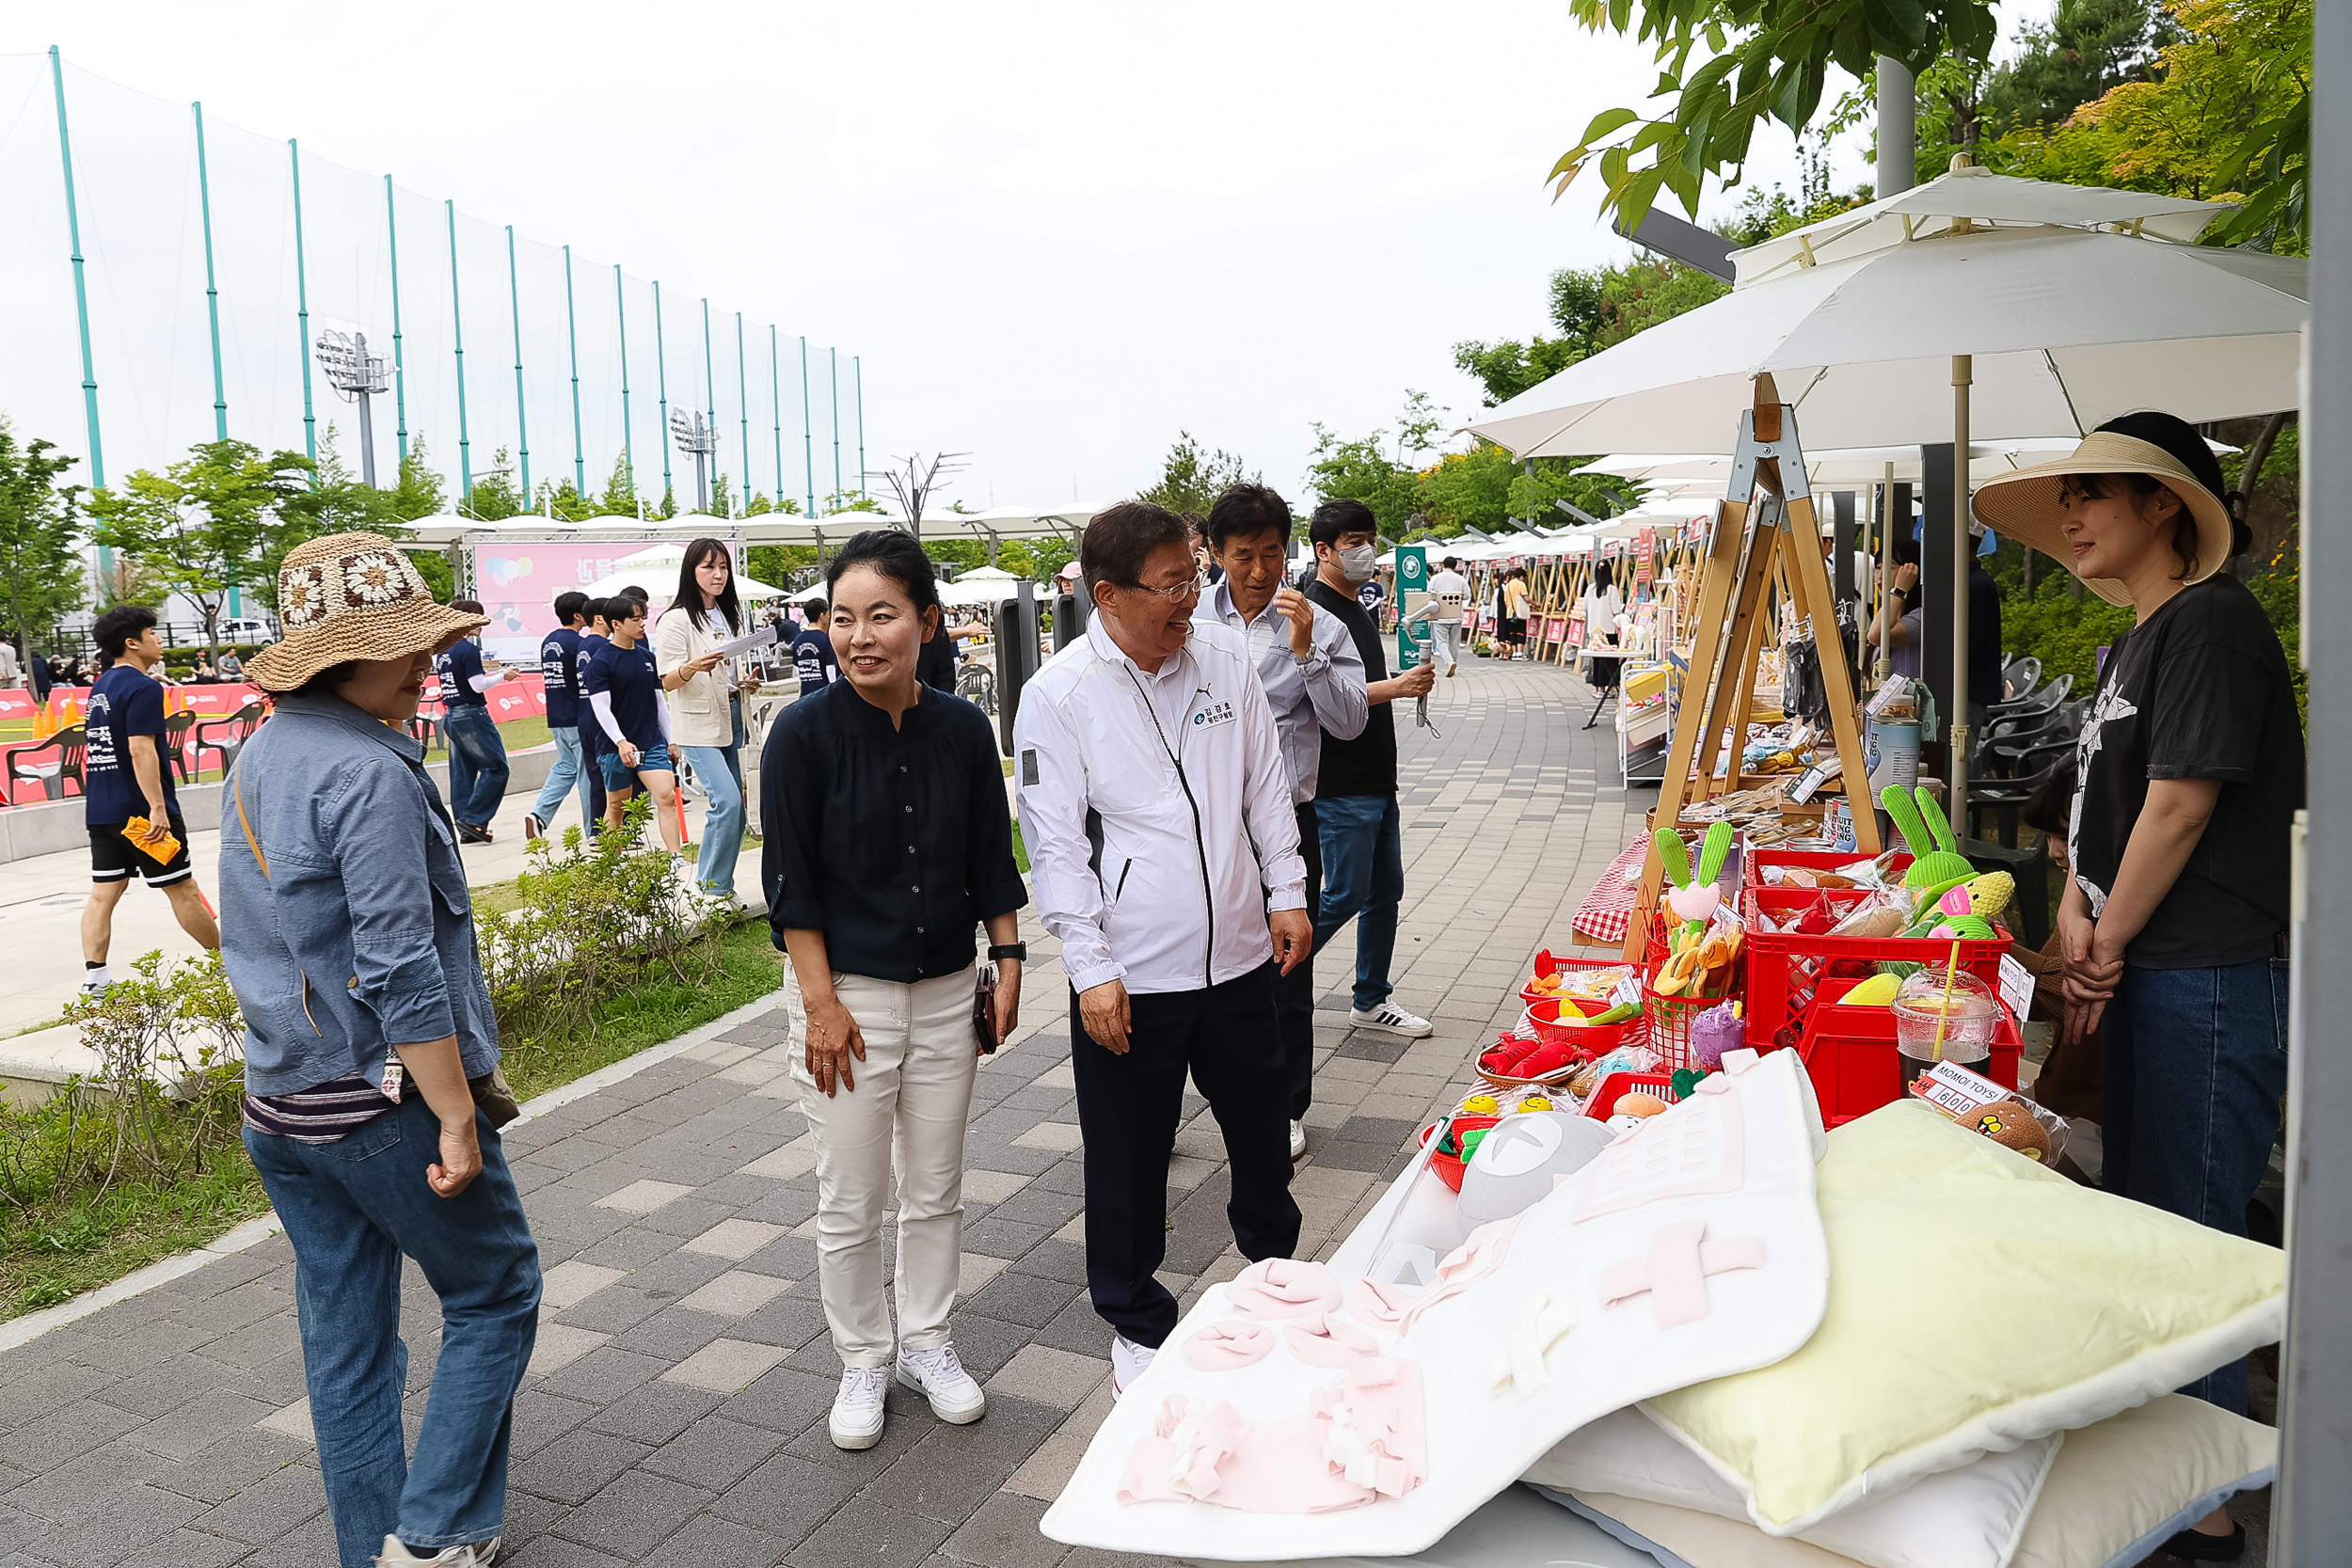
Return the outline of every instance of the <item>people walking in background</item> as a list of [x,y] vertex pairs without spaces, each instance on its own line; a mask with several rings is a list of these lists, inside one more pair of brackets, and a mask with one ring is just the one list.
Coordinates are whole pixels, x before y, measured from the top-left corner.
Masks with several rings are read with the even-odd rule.
[[[794,1074],[818,1150],[819,1282],[825,1314],[844,1372],[828,1427],[837,1448],[862,1450],[880,1439],[894,1349],[881,1228],[895,1167],[898,1208],[896,1379],[925,1395],[939,1418],[961,1425],[984,1414],[985,1396],[959,1361],[948,1323],[961,1265],[963,1144],[978,1053],[1002,1044],[1015,1024],[1024,958],[1016,911],[1028,900],[1016,863],[993,726],[977,707],[915,679],[917,650],[941,615],[931,566],[914,539],[892,531],[855,534],[830,563],[827,587],[845,679],[787,707],[777,720],[762,758],[763,879],[775,942],[789,957],[806,1011],[806,1051]],[[975,1038],[975,925],[985,925],[997,976],[983,1038]]]
[[[169,764],[163,688],[149,674],[164,657],[155,614],[141,606],[119,606],[102,614],[92,627],[93,641],[109,666],[90,693],[86,715],[87,743],[83,786],[93,884],[83,912],[84,995],[103,995],[112,982],[108,965],[113,913],[134,874],[167,895],[180,927],[203,948],[219,947],[219,930],[194,879],[186,826],[180,813]],[[132,818],[144,818],[148,832],[135,840],[128,826]]]
[[682,842],[676,806],[675,768],[669,749],[671,719],[653,651],[644,645],[645,605],[625,594],[605,602],[609,640],[588,662],[581,688],[606,740],[599,755],[607,792],[607,828],[624,830],[626,806],[640,787],[651,794],[653,814],[666,850],[675,855]]
[[543,639],[539,657],[548,721],[555,756],[537,801],[523,821],[527,839],[535,839],[551,829],[557,812],[577,784],[581,801],[583,832],[592,832],[596,816],[590,798],[589,771],[582,762],[579,680],[582,633],[587,625],[588,596],[577,591],[568,591],[555,597],[552,607],[559,625]]
[[[1210,545],[1224,575],[1204,598],[1205,618],[1241,633],[1275,719],[1288,775],[1305,873],[1305,909],[1315,909],[1321,897],[1322,864],[1314,803],[1325,730],[1345,741],[1361,734],[1369,715],[1363,661],[1345,626],[1285,581],[1293,518],[1287,502],[1268,486],[1249,483],[1230,487],[1217,498],[1209,515]],[[1315,992],[1311,956],[1276,980],[1277,1017],[1288,1072],[1290,1152],[1295,1160],[1306,1152],[1305,1117],[1312,1100]]]
[[[504,744],[487,706],[485,692],[505,677],[502,670],[485,669],[477,639],[465,636],[435,658],[444,707],[443,724],[451,781],[451,798],[458,836],[464,842],[482,844],[494,842],[489,825],[503,797],[511,771]],[[456,599],[449,607],[463,615],[485,616],[483,604],[473,599]]]
[[1460,561],[1451,556],[1442,559],[1440,570],[1430,577],[1425,587],[1432,606],[1428,619],[1432,634],[1430,645],[1433,662],[1445,679],[1454,676],[1458,670],[1463,612],[1467,605],[1470,585],[1459,570]]
[[735,873],[744,836],[745,808],[739,754],[744,734],[742,698],[733,663],[720,648],[745,631],[729,547],[716,538],[701,538],[686,546],[676,595],[655,626],[655,657],[668,707],[670,735],[691,767],[707,802],[696,877],[698,890],[712,900],[732,904],[735,900]]
[[1299,1236],[1286,1132],[1290,1077],[1274,1012],[1276,976],[1305,959],[1311,939],[1290,779],[1276,724],[1242,633],[1195,615],[1204,585],[1183,518],[1151,502],[1122,502],[1094,516],[1085,531],[1080,561],[1096,610],[1086,630],[1034,675],[1015,724],[1015,780],[1041,921],[1059,939],[1071,992],[1071,1041],[1085,1152],[1087,1276],[1093,1307],[1111,1326],[1114,1393],[1139,1377],[1178,1322],[1177,1301],[1154,1275],[1165,1255],[1168,1170],[1187,1076],[1211,1103],[1231,1161],[1230,1217],[1238,1249],[1251,1260],[1292,1255]]
[[1393,702],[1425,696],[1435,685],[1434,667],[1425,663],[1394,678],[1389,678],[1381,637],[1355,594],[1375,574],[1376,520],[1361,500],[1325,501],[1313,514],[1311,529],[1318,572],[1305,594],[1346,626],[1364,665],[1370,717],[1359,735],[1349,737],[1326,730],[1315,805],[1325,881],[1315,924],[1315,949],[1319,952],[1351,919],[1359,920],[1357,964],[1349,1021],[1354,1026],[1416,1038],[1433,1034],[1431,1023],[1392,1002],[1390,974],[1404,882]]
[[1514,567],[1506,576],[1501,590],[1502,613],[1500,619],[1501,639],[1510,657],[1522,657],[1525,643],[1527,611],[1530,600],[1524,568]]
[[840,669],[828,627],[829,610],[826,599],[813,596],[803,605],[803,625],[791,641],[791,654],[801,699],[812,697],[841,676]]
[[[407,733],[437,650],[483,626],[481,611],[440,607],[396,545],[374,534],[346,533],[308,541],[289,552],[278,577],[287,638],[255,657],[256,682],[278,696],[275,715],[245,747],[227,784],[220,855],[227,975],[246,1020],[244,1141],[297,1258],[295,1287],[310,1415],[342,1568],[423,1563],[482,1568],[496,1556],[503,1524],[514,1400],[534,1345],[542,1282],[538,1255],[497,1131],[516,1109],[501,1074],[497,1023],[480,963],[465,869],[420,742]],[[400,1336],[405,1256],[438,1298],[441,1334],[412,1455],[403,1431],[408,1356]]]
[[0,641],[0,689],[16,689],[24,686],[24,678],[16,649],[12,643]]

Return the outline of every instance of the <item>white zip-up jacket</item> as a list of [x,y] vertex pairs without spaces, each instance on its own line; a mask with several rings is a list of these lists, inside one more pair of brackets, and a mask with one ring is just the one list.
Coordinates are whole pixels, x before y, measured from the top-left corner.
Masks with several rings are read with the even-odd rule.
[[1042,925],[1063,943],[1062,963],[1071,985],[1079,991],[1120,978],[1133,995],[1202,990],[1244,975],[1273,958],[1266,911],[1305,909],[1303,866],[1288,773],[1273,715],[1238,632],[1197,618],[1184,650],[1147,674],[1126,657],[1097,616],[1080,638],[1053,657],[1024,688],[1015,730],[1015,773],[1020,817]]

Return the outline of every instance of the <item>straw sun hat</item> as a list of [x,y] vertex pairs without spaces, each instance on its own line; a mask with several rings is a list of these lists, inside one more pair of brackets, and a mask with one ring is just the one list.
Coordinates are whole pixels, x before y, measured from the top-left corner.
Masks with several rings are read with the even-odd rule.
[[[2068,476],[2100,474],[2143,474],[2161,482],[2185,503],[2196,522],[2196,561],[2182,581],[2199,583],[2221,569],[2231,553],[2233,529],[2227,504],[2163,446],[2104,429],[2088,435],[2070,456],[1988,479],[1978,486],[1973,508],[1977,516],[2003,536],[2014,538],[2068,564],[2073,562],[2073,549],[2064,533],[2063,479]],[[2087,586],[2108,603],[2126,607],[2132,602],[2122,583],[2114,579],[2084,578]]]
[[347,532],[310,540],[288,553],[278,573],[278,614],[285,629],[284,639],[253,657],[246,668],[253,682],[274,692],[293,691],[321,672],[348,661],[393,658],[439,649],[486,625],[487,616],[462,612],[435,602],[421,574],[393,542],[374,533]]

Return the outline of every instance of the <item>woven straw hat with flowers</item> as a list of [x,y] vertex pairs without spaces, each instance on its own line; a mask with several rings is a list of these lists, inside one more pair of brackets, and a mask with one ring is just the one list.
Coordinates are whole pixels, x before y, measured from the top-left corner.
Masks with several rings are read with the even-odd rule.
[[319,673],[348,661],[404,657],[419,652],[437,652],[486,625],[487,616],[463,612],[435,602],[421,574],[393,541],[371,532],[347,532],[310,540],[289,552],[278,573],[278,615],[284,628],[284,639],[256,655],[246,665],[248,677],[268,691],[294,691]]

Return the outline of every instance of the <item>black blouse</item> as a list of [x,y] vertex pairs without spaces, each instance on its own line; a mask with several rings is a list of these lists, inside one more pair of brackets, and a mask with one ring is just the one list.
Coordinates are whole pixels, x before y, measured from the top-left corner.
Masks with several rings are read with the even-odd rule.
[[790,928],[822,929],[834,970],[902,984],[959,973],[975,963],[977,923],[1025,907],[1028,896],[1013,856],[1010,819],[993,730],[980,708],[950,694],[924,687],[898,728],[844,679],[787,706],[771,731],[761,761],[763,880],[777,948]]

